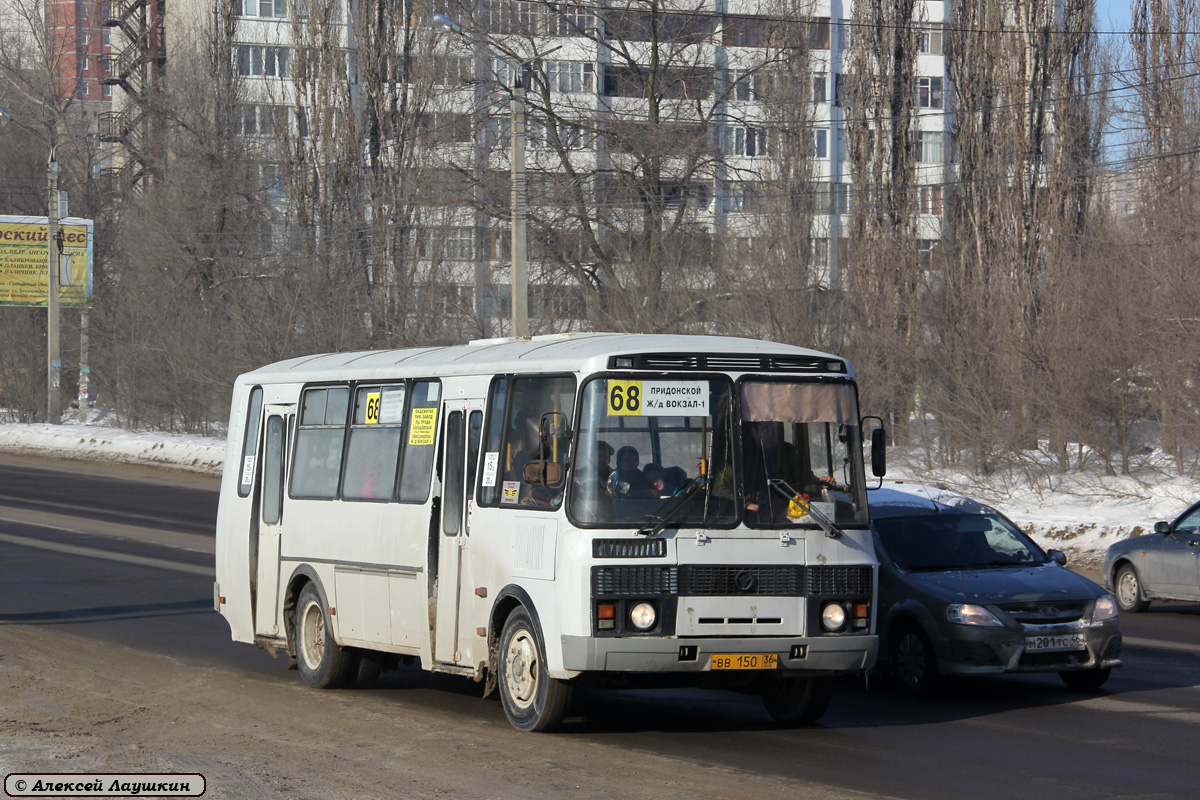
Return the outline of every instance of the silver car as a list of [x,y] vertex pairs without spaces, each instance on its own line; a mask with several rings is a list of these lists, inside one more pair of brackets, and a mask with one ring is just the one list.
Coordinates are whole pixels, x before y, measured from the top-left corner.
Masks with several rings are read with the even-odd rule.
[[1149,607],[1151,600],[1181,600],[1200,601],[1200,503],[1196,503],[1172,522],[1159,521],[1154,525],[1154,533],[1117,542],[1107,549],[1103,565],[1105,585],[1112,590],[1122,612],[1140,612]]

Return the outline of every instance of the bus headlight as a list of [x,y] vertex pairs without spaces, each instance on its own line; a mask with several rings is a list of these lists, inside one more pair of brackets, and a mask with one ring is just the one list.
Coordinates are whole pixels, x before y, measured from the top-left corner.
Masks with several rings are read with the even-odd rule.
[[831,632],[836,632],[842,630],[846,624],[847,616],[845,608],[841,604],[835,603],[829,603],[822,609],[822,624],[826,631]]
[[656,621],[656,612],[652,604],[645,602],[639,602],[630,610],[629,617],[631,624],[637,629],[641,631],[646,631],[653,628]]

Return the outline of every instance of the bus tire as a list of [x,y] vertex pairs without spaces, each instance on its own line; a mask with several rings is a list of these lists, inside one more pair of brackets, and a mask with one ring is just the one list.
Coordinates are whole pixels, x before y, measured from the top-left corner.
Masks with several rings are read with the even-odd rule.
[[501,634],[497,668],[501,699],[506,716],[514,728],[527,732],[547,732],[557,729],[561,725],[570,702],[572,691],[569,683],[552,678],[545,671],[545,649],[537,626],[523,606],[517,606],[505,621]]
[[818,720],[827,710],[831,701],[835,679],[827,677],[771,677],[767,681],[762,693],[763,704],[770,716],[778,723],[788,726],[810,724]]
[[357,661],[352,654],[334,642],[329,616],[319,590],[310,582],[304,586],[300,594],[295,615],[293,635],[298,669],[303,680],[310,687],[322,689],[342,688],[346,686],[357,670]]

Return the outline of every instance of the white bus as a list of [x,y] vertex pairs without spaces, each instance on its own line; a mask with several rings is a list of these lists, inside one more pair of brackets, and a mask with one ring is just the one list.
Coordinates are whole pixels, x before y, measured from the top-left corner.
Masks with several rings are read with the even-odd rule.
[[[499,691],[507,718],[520,730],[550,730],[562,723],[574,685],[691,684],[760,692],[770,715],[787,725],[813,721],[827,709],[834,676],[868,670],[875,660],[876,565],[868,529],[863,444],[853,369],[846,360],[816,351],[747,339],[700,336],[573,334],[419,349],[318,355],[281,362],[241,375],[235,384],[217,524],[215,606],[230,624],[233,639],[289,654],[310,687],[338,687],[373,669],[418,661],[424,669],[472,677]],[[873,472],[883,472],[882,436],[870,437]]]

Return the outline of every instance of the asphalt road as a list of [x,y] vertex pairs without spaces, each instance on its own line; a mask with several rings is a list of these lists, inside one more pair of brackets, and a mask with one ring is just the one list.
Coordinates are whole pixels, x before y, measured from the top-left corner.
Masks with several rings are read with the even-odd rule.
[[[697,796],[702,798],[705,769],[746,771],[875,795],[932,800],[943,798],[1191,798],[1200,793],[1200,768],[1195,743],[1200,737],[1200,604],[1155,604],[1148,613],[1122,617],[1126,662],[1099,694],[1070,693],[1055,676],[1016,676],[951,683],[933,698],[909,699],[861,679],[843,681],[819,727],[790,730],[773,727],[757,698],[728,693],[689,691],[611,692],[579,695],[565,732],[539,740],[549,750],[568,740],[595,742],[599,751],[655,754],[696,764]],[[144,471],[133,481],[125,470],[92,468],[83,473],[0,458],[0,624],[67,631],[86,639],[169,655],[237,676],[256,675],[287,684],[300,681],[296,674],[251,646],[229,642],[227,625],[212,609],[211,538],[216,506],[216,481],[189,477],[185,484],[145,482],[163,474]],[[395,705],[398,713],[430,712],[457,721],[502,715],[494,701],[477,699],[472,683],[410,671],[387,674],[378,689],[348,693],[350,703]]]

